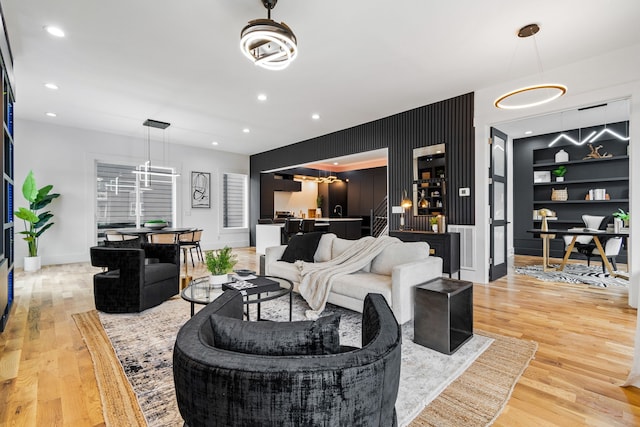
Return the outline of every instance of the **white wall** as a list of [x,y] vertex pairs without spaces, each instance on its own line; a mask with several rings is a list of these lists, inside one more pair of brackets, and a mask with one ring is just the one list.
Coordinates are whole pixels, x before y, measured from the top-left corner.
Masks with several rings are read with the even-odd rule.
[[301,192],[286,192],[278,191],[274,192],[274,211],[289,211],[297,217],[299,216],[300,209],[306,216],[308,213],[308,209],[315,209],[318,191],[318,186],[316,182],[303,180],[301,183]]
[[[25,205],[21,190],[24,179],[29,170],[33,169],[38,187],[50,184],[54,185],[54,190],[62,195],[48,207],[54,214],[55,225],[40,238],[40,251],[43,265],[89,261],[89,247],[96,244],[95,217],[95,166],[97,161],[136,165],[146,161],[147,140],[17,119],[15,125],[15,186],[14,203],[16,207]],[[198,227],[204,229],[201,245],[206,250],[225,246],[244,247],[249,246],[249,229],[223,231],[221,225],[221,177],[224,172],[249,174],[249,156],[173,144],[169,142],[168,147],[152,141],[151,150],[151,163],[155,164],[175,167],[181,175],[177,180],[177,226]],[[190,171],[211,172],[211,209],[191,208],[190,195]],[[24,230],[23,225],[18,219],[15,236],[16,266],[21,267],[27,252],[26,244],[17,232]]]
[[[506,91],[523,85],[527,80],[511,81],[475,92],[475,137],[477,146],[476,157],[476,201],[477,269],[471,280],[482,283],[488,283],[488,267],[489,247],[488,222],[489,214],[488,185],[489,147],[486,142],[489,137],[489,128],[506,122],[547,113],[568,110],[616,99],[629,98],[631,102],[630,123],[630,210],[632,218],[631,222],[637,224],[640,210],[640,165],[640,156],[635,148],[640,140],[640,49],[640,44],[565,67],[545,72],[545,81],[562,82],[568,84],[568,93],[563,97],[546,105],[524,110],[499,110],[493,106],[493,100]],[[629,296],[632,307],[637,305],[640,276],[640,251],[634,242],[640,242],[640,226],[632,227],[629,242],[631,246],[630,259],[628,263],[632,268],[630,292]],[[512,210],[509,219],[513,225]],[[537,83],[539,76],[532,76]],[[512,240],[509,247],[513,247]]]

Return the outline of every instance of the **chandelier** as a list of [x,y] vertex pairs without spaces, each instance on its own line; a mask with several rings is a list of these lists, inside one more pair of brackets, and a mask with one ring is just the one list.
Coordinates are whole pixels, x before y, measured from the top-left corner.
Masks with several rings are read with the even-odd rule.
[[263,5],[268,10],[267,19],[258,19],[250,21],[241,32],[240,48],[244,55],[248,58],[256,65],[271,70],[282,70],[289,66],[292,61],[296,58],[298,51],[296,37],[293,32],[284,22],[278,23],[271,19],[271,10],[276,6],[277,0],[262,0]]
[[[504,94],[494,101],[494,106],[503,109],[519,109],[528,108],[544,104],[552,101],[562,96],[566,93],[567,89],[565,85],[557,83],[541,83],[515,89]],[[522,27],[518,32],[518,37],[523,38],[533,37],[536,56],[540,75],[543,73],[542,64],[538,50],[535,35],[540,29],[539,25],[534,23]]]
[[[173,168],[151,165],[151,147],[150,128],[152,127],[164,130],[171,125],[168,123],[150,119],[144,121],[143,126],[147,126],[147,161],[143,164],[138,166],[136,171],[135,169],[132,173],[144,179],[145,187],[149,187],[150,176],[156,176],[176,178],[180,176],[179,174],[175,173]],[[163,134],[163,141],[164,139],[164,132]]]

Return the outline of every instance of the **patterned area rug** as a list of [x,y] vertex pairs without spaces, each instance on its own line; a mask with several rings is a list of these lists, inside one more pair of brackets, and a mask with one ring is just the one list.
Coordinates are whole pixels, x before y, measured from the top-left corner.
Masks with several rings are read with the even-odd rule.
[[[588,266],[584,264],[566,264],[563,271],[551,271],[543,272],[543,265],[524,266],[515,268],[516,273],[534,277],[544,281],[574,283],[582,283],[593,286],[600,287],[619,286],[624,287],[628,287],[628,281],[621,278],[612,277],[609,273],[603,273],[601,265],[593,266]],[[554,268],[559,267],[559,264],[550,266]]]
[[[425,415],[431,407],[437,412],[428,416],[451,419],[452,423],[439,425],[459,425],[456,415],[468,418],[471,413],[475,413],[480,421],[469,425],[486,425],[497,416],[508,399],[513,387],[535,352],[536,344],[497,336],[490,337],[478,333],[452,356],[446,356],[413,343],[412,322],[408,322],[403,328],[402,366],[399,395],[396,405],[399,425],[408,425],[418,414]],[[113,346],[126,380],[130,383],[148,426],[182,426],[182,420],[176,406],[173,386],[171,361],[173,345],[178,328],[189,318],[189,304],[177,297],[140,314],[106,314],[93,311],[73,316],[92,354],[99,384],[102,369],[98,359],[112,353],[109,343]],[[442,412],[435,403],[422,410],[432,401],[455,380],[451,388],[466,375],[460,375],[481,356],[489,361],[500,360],[496,355],[484,356],[485,349],[500,348],[493,344],[495,338],[507,345],[525,343],[524,352],[520,358],[506,357],[516,362],[512,373],[501,365],[496,378],[506,382],[500,394],[491,383],[483,384],[483,380],[471,380],[473,390],[482,392],[484,386],[489,386],[490,404],[487,408],[474,402],[473,412],[456,400],[464,397],[469,392],[467,383],[461,383],[462,391],[456,392],[453,398],[443,399],[446,411]],[[110,372],[105,384],[100,385],[107,425],[121,425],[124,419],[108,414],[112,405],[116,406],[115,411],[121,413],[129,406],[135,406],[135,399],[127,406],[125,393],[118,390],[114,392],[111,378],[114,374]],[[360,314],[334,306],[329,305],[325,313],[338,312],[342,315],[340,329],[342,343],[360,346]],[[288,301],[282,298],[263,305],[261,317],[275,320],[288,318]],[[304,311],[309,308],[296,294],[293,312],[294,320],[304,320]],[[95,333],[101,324],[104,328],[104,349],[91,343],[91,337],[86,337],[86,333]],[[430,425],[422,420],[416,419],[419,425]],[[98,324],[86,330],[86,323]],[[138,425],[133,420],[127,425]],[[501,377],[503,371],[508,375]]]

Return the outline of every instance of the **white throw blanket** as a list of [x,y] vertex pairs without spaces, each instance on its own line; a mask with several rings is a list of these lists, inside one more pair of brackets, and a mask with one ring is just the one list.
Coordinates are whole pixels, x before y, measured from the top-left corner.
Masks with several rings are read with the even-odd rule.
[[312,263],[301,261],[296,261],[295,265],[299,268],[301,276],[299,288],[300,295],[305,299],[312,309],[307,311],[307,318],[316,319],[324,309],[335,278],[341,276],[357,272],[366,266],[389,245],[399,242],[397,238],[383,235],[377,238],[366,236],[356,241],[344,252],[338,256],[326,262]]

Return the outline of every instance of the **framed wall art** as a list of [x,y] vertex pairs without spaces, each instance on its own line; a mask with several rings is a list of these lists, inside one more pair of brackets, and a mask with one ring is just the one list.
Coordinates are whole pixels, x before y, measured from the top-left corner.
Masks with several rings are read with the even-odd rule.
[[210,208],[210,173],[193,171],[191,173],[191,208]]

